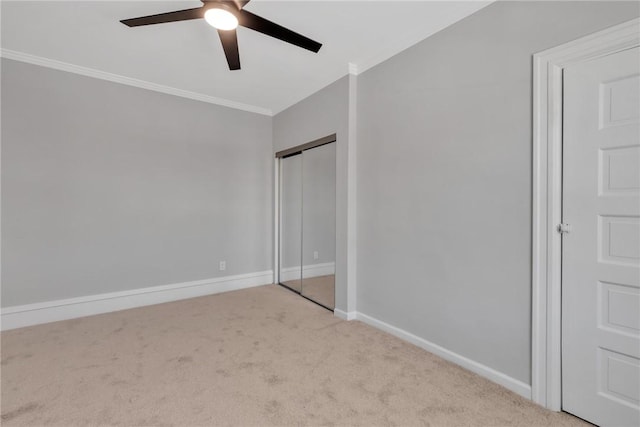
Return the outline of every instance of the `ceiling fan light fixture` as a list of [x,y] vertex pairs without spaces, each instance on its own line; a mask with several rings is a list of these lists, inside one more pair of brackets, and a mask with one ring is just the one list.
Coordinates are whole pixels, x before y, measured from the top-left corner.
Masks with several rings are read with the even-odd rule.
[[238,25],[238,20],[236,16],[229,11],[222,8],[215,7],[208,9],[205,13],[204,18],[208,24],[219,30],[227,31],[236,29]]
[[128,27],[137,27],[149,25],[192,20],[205,18],[206,22],[218,30],[218,35],[222,45],[230,70],[241,70],[238,46],[238,36],[235,30],[239,25],[257,32],[308,50],[317,53],[323,44],[319,43],[291,30],[245,10],[244,6],[251,0],[201,0],[202,6],[189,9],[179,10],[134,18],[119,21]]

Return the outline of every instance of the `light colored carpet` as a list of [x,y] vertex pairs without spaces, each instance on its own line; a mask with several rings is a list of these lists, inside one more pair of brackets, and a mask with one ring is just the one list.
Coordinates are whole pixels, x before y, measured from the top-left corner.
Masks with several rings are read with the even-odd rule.
[[569,415],[552,413],[480,377],[387,334],[359,322],[340,321],[328,311],[280,287],[274,285],[15,330],[2,333],[1,425],[177,425],[181,426],[212,425],[260,426],[269,425],[432,425],[527,426],[531,425],[580,426],[581,421]]
[[289,281],[283,282],[283,285],[302,293],[305,296],[329,308],[333,309],[335,306],[335,275],[325,275],[299,280]]

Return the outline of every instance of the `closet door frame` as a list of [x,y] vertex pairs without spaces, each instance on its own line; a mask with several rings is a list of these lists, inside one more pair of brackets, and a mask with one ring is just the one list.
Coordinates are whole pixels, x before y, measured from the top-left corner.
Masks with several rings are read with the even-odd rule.
[[280,258],[281,246],[281,211],[280,207],[281,201],[282,178],[281,169],[281,159],[299,154],[304,151],[308,150],[332,143],[337,142],[337,135],[336,133],[296,146],[283,150],[275,152],[274,169],[274,263],[274,283],[280,285],[321,306],[333,311],[333,310],[315,301],[304,296],[301,291],[300,293],[286,286],[281,284],[280,270],[281,256]]

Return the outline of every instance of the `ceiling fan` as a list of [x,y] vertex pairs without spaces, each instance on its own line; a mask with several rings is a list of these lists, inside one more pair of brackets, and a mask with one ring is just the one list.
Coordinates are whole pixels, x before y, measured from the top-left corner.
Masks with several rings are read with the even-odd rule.
[[218,31],[230,70],[240,70],[240,62],[236,29],[239,25],[281,40],[316,53],[321,49],[322,44],[243,9],[250,0],[201,0],[203,4],[201,7],[158,14],[123,20],[119,21],[130,27],[134,27],[155,24],[203,18]]

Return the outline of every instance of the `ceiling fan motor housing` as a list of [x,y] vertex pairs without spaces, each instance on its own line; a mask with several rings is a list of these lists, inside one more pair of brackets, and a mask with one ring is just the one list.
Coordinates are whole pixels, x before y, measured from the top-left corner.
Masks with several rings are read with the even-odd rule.
[[239,11],[235,4],[229,4],[229,2],[220,1],[216,0],[200,0],[204,3],[203,8],[207,10],[215,8],[225,10],[237,16]]
[[203,8],[207,10],[213,8],[217,8],[225,10],[237,16],[240,9],[241,11],[241,6],[234,1],[230,0],[200,0],[204,4]]

